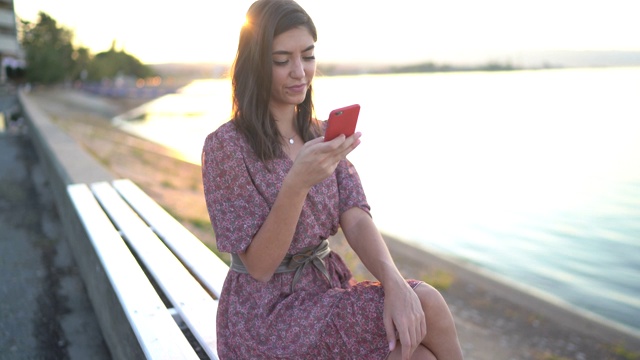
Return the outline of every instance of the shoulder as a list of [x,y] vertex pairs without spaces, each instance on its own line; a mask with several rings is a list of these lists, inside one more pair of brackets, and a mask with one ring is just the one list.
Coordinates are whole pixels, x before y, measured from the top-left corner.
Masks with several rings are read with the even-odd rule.
[[216,146],[230,147],[243,146],[240,144],[244,143],[244,137],[240,134],[235,125],[232,121],[227,121],[214,131],[206,137],[204,145],[206,149]]
[[232,121],[228,121],[207,136],[204,142],[202,153],[202,160],[203,170],[231,166],[229,165],[238,161],[244,161],[246,144],[244,137],[240,134],[235,125]]
[[207,136],[203,145],[203,159],[207,158],[211,159],[216,158],[224,158],[235,157],[245,152],[245,142],[244,138],[237,129],[233,121],[227,121],[214,131]]
[[223,141],[229,139],[235,138],[240,135],[235,125],[232,120],[226,122],[220,126],[214,131],[207,136],[207,142],[217,140]]

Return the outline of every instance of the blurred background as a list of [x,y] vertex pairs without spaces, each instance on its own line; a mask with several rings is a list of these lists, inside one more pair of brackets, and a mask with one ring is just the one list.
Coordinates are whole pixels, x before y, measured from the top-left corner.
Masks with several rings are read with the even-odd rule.
[[[383,231],[414,245],[479,266],[531,292],[574,306],[608,321],[640,331],[640,75],[639,4],[633,0],[583,1],[525,1],[491,0],[427,1],[299,0],[315,21],[319,33],[316,54],[320,74],[314,82],[316,112],[324,120],[331,109],[354,103],[362,105],[358,129],[364,133],[362,146],[349,157],[360,173],[376,222]],[[2,50],[4,74],[19,86],[62,85],[102,96],[149,98],[145,104],[113,119],[114,125],[181,152],[183,156],[198,165],[203,138],[230,117],[230,85],[226,74],[236,52],[238,34],[251,1],[210,2],[185,0],[178,3],[146,0],[97,2],[77,0],[14,0],[18,41],[13,52]]]
[[[444,2],[409,0],[394,1],[334,0],[323,1],[301,0],[301,4],[313,18],[319,31],[318,54],[323,62],[343,63],[410,64],[428,61],[464,65],[492,62],[508,63],[521,67],[548,65],[631,65],[624,51],[638,52],[638,22],[635,18],[640,5],[631,0],[593,1],[555,1],[461,0]],[[15,12],[21,20],[36,21],[41,10],[75,33],[74,44],[88,48],[94,54],[108,50],[115,40],[118,48],[134,55],[144,64],[199,62],[229,64],[235,54],[238,33],[251,0],[208,2],[196,0],[186,0],[176,3],[141,0],[133,1],[115,0],[103,5],[79,0],[15,0]],[[562,53],[568,51],[580,51],[583,59],[577,54]],[[597,54],[590,52],[611,52]]]

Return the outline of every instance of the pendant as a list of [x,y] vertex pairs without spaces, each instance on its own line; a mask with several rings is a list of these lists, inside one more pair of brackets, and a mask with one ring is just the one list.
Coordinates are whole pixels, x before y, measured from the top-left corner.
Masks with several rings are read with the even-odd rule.
[[289,142],[292,146],[294,143],[294,138],[292,137],[290,139],[289,137]]

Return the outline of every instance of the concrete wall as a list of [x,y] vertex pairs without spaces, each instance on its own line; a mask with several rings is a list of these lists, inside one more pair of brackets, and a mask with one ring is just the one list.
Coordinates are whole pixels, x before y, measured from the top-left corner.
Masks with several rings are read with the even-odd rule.
[[18,96],[30,136],[45,170],[52,189],[61,222],[64,226],[65,235],[79,269],[106,342],[114,359],[141,359],[145,358],[142,350],[106,274],[103,270],[99,259],[67,193],[67,185],[75,183],[88,183],[114,180],[113,176],[78,145],[72,138],[51,122],[48,117],[29,97],[28,93],[20,92]]

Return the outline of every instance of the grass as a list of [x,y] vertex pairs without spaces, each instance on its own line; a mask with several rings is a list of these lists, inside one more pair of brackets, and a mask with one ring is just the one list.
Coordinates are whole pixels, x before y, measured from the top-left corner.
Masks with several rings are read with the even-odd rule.
[[187,221],[195,227],[202,230],[208,230],[211,228],[211,224],[209,219],[192,218]]
[[162,181],[161,182],[161,186],[165,188],[173,189],[177,188],[168,180],[164,180]]
[[[623,344],[617,344],[611,345],[608,349],[612,354],[610,355],[615,355],[616,359],[629,360],[640,360],[640,353],[628,350]],[[553,354],[547,351],[535,357],[538,360],[571,360],[571,358],[561,356]]]
[[615,354],[623,359],[628,360],[636,360],[640,359],[640,353],[628,350],[623,344],[615,344],[617,345],[612,345],[610,350]]
[[540,356],[539,359],[540,360],[571,360],[570,358],[559,356],[546,352]]
[[200,190],[201,182],[197,181],[193,183],[190,188],[193,191],[198,191]]
[[440,270],[437,270],[433,273],[422,273],[419,279],[441,291],[446,290],[453,284],[454,280],[454,276],[448,272]]
[[134,147],[130,147],[131,155],[137,158],[143,162],[143,163],[147,164],[149,163],[145,157],[146,153],[141,149]]

